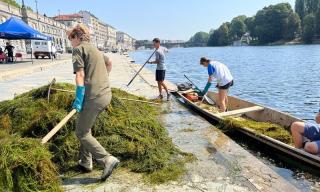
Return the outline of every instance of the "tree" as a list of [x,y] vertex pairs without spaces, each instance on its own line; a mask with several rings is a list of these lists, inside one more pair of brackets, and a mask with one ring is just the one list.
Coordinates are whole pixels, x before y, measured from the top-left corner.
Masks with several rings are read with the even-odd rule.
[[305,17],[305,0],[296,0],[295,5],[295,11],[299,16],[301,20]]
[[315,33],[316,35],[320,35],[320,8],[319,6],[318,10],[315,15]]
[[0,0],[2,1],[9,4],[10,5],[14,6],[15,7],[20,8],[20,4],[18,3],[14,0]]
[[201,44],[205,44],[205,46],[208,42],[209,38],[209,34],[205,32],[197,32],[195,35],[190,38],[189,43],[196,44],[200,45]]
[[254,37],[256,36],[255,31],[255,17],[248,17],[247,19],[246,17],[245,23],[247,27],[247,30],[253,38]]
[[260,43],[269,43],[285,39],[286,40],[290,40],[294,38],[296,33],[299,32],[300,26],[300,22],[297,16],[293,11],[291,5],[288,3],[281,3],[276,5],[272,5],[261,10],[256,14],[255,19],[255,29],[254,27],[255,34],[259,39]]
[[303,39],[305,43],[312,43],[312,40],[315,33],[315,18],[314,14],[311,14],[307,15],[304,19],[303,24],[304,22],[303,28],[303,32],[302,39]]
[[218,28],[219,29],[213,31],[213,32],[210,36],[208,43],[208,46],[226,46],[230,44],[230,23],[228,22],[224,23]]
[[239,16],[235,18],[231,21],[230,32],[230,34],[233,39],[233,40],[241,38],[247,31],[247,27],[245,23],[246,17],[247,16],[242,15],[240,16]]

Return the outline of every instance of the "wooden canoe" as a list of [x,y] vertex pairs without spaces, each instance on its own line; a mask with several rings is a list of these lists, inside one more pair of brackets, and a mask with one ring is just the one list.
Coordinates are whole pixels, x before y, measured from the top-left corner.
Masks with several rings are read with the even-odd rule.
[[[279,111],[247,101],[241,99],[233,96],[228,96],[228,112],[223,113],[213,112],[207,109],[202,108],[195,103],[187,99],[183,94],[183,92],[176,92],[177,96],[182,98],[184,102],[195,110],[208,118],[217,122],[223,121],[225,117],[235,116],[239,116],[244,115],[249,118],[259,122],[269,122],[273,123],[278,124],[285,127],[290,127],[291,124],[296,121],[304,121],[300,119]],[[314,167],[320,168],[320,157],[306,152],[303,150],[297,149],[289,145],[262,134],[258,134],[252,130],[244,127],[237,130],[255,140],[262,143],[267,145],[277,151],[280,151],[288,157],[297,159],[303,161],[306,165],[306,166],[310,165]],[[212,92],[208,92],[207,96],[214,101],[218,100],[217,99],[217,93]]]

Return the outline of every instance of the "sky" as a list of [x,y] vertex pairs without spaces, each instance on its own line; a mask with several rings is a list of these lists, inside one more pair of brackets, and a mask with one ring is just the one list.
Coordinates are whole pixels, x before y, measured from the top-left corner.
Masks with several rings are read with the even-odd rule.
[[[88,10],[102,20],[107,23],[139,40],[144,39],[151,39],[155,37],[172,40],[188,40],[194,34],[199,31],[203,31],[207,32],[213,28],[218,28],[224,22],[231,21],[233,17],[240,15],[252,16],[260,9],[266,6],[277,3],[288,2],[294,7],[295,0],[160,0],[156,1],[150,0],[37,0],[39,13],[44,13],[48,16],[54,16],[59,14],[59,9],[61,14],[67,14],[76,12],[80,10]],[[25,4],[36,10],[36,5],[35,0],[25,0]]]

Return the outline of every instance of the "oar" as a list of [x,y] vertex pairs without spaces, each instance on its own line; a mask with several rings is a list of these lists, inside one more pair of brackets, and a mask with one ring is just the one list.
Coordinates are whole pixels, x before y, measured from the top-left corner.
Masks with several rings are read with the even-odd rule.
[[[202,101],[203,103],[203,100],[207,100],[205,101],[211,105],[215,105],[215,100],[214,102],[211,98],[207,97],[206,93],[203,97]],[[193,85],[194,85],[196,89],[200,90],[186,75],[184,75],[187,80]]]
[[149,58],[139,70],[127,85],[128,88],[133,81],[138,75],[149,61],[155,53],[157,50],[157,48],[151,55]]
[[64,125],[77,113],[76,109],[74,109],[63,119],[62,119],[60,123],[56,126],[44,137],[43,138],[41,142],[43,144],[47,143]]
[[191,84],[195,86],[196,89],[201,90],[188,78],[185,74],[184,76]]

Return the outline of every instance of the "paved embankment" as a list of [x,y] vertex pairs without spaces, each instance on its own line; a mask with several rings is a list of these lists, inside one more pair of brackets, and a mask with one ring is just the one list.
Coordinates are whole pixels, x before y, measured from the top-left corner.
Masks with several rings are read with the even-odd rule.
[[[197,156],[198,161],[187,165],[188,172],[180,181],[154,186],[150,186],[143,183],[143,179],[140,174],[132,173],[124,169],[119,169],[104,183],[96,183],[96,180],[99,176],[100,172],[95,172],[91,174],[79,175],[63,182],[66,191],[175,191],[179,191],[183,192],[188,191],[287,191],[294,192],[298,190],[272,170],[217,129],[201,117],[191,112],[173,99],[171,102],[164,103],[162,107],[167,113],[162,116],[161,120],[167,129],[175,144],[184,151],[193,153]],[[110,78],[113,87],[121,88],[136,94],[152,98],[158,95],[153,73],[145,69],[141,73],[128,89],[126,85],[141,65],[131,64],[129,57],[123,55],[113,54],[107,54],[113,60],[113,69]],[[15,92],[19,93],[47,83],[54,77],[59,81],[73,82],[72,65],[70,59],[67,64],[56,65],[48,70],[21,77],[7,81],[0,81],[0,88],[5,88],[11,91],[6,92],[7,97],[12,96]],[[174,85],[168,82],[170,89],[175,89]],[[187,132],[184,130],[192,128],[193,131]]]
[[29,59],[26,59],[12,63],[0,63],[0,81],[12,79],[28,74],[32,74],[32,73],[45,70],[56,65],[63,64],[70,60],[71,55],[58,55],[60,56],[56,58],[58,59],[34,59],[33,62]]

